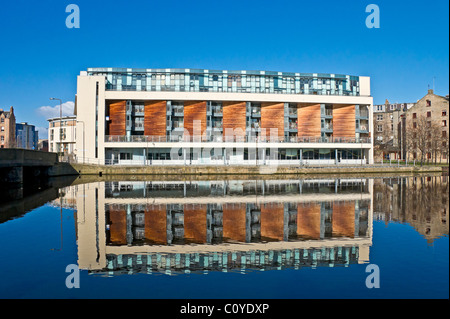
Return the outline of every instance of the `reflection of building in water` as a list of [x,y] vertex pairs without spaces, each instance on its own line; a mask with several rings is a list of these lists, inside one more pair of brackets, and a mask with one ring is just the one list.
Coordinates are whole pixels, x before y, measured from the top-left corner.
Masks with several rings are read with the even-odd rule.
[[58,193],[59,193],[59,197],[48,203],[49,206],[58,207],[60,207],[72,209],[76,209],[77,205],[76,204],[78,189],[79,185],[73,185],[75,186],[70,186],[59,188]]
[[116,273],[127,272],[162,272],[166,273],[217,270],[278,269],[289,267],[345,265],[368,261],[371,242],[372,181],[367,179],[353,180],[316,180],[173,182],[110,182],[79,185],[77,194],[79,263],[81,268],[95,271]]
[[384,220],[386,223],[391,222],[403,222],[408,223],[412,226],[431,243],[437,238],[449,234],[448,218],[449,204],[449,191],[448,176],[417,176],[415,177],[405,177],[378,179],[374,180],[374,203],[375,201],[374,216],[374,220]]

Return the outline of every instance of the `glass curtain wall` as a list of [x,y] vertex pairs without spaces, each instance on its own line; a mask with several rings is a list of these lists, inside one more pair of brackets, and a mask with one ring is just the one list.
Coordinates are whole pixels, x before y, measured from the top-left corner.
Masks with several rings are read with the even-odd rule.
[[227,71],[176,69],[127,69],[105,68],[92,68],[87,70],[89,75],[105,75],[107,80],[107,90],[128,91],[181,91],[204,92],[233,92],[256,93],[303,94],[332,95],[342,95],[359,96],[359,76],[331,74],[299,73],[261,71]]

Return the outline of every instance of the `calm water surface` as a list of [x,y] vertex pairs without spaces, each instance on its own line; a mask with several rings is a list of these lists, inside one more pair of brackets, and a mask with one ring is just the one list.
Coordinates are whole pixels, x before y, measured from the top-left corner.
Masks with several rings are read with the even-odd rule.
[[[117,181],[82,183],[77,180],[70,187],[52,188],[26,195],[24,199],[0,203],[0,298],[226,298],[449,298],[448,176],[433,177],[409,177],[345,179],[172,181]],[[366,285],[368,264],[378,265],[380,287],[369,289]],[[65,269],[70,264],[80,268],[79,288],[67,289],[66,280],[72,273]]]

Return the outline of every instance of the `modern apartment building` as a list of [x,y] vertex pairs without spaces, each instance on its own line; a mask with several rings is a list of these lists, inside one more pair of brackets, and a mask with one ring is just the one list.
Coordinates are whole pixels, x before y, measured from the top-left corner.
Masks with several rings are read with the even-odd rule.
[[260,71],[226,71],[190,69],[143,69],[91,68],[80,73],[77,80],[77,93],[75,111],[79,133],[76,140],[77,158],[97,163],[147,165],[170,164],[180,165],[201,164],[221,165],[318,164],[373,163],[372,116],[373,99],[370,94],[370,77],[329,74],[315,74]]
[[347,266],[353,264],[369,262],[372,243],[373,195],[373,179],[270,180],[248,181],[159,181],[157,176],[153,181],[112,182],[88,183],[71,187],[75,192],[64,192],[76,206],[78,260],[80,269],[87,269],[89,273],[103,274],[113,276],[124,272],[145,274],[160,273],[172,274],[192,272],[236,271],[269,270],[286,268]]
[[11,105],[10,111],[5,111],[2,109],[0,109],[0,148],[11,148],[15,147],[16,140],[15,136],[16,128],[16,123],[15,119],[14,110]]
[[16,147],[19,148],[25,149],[36,150],[38,149],[38,131],[36,131],[35,126],[24,122],[21,123],[17,123],[16,126]]
[[48,135],[48,151],[50,152],[61,153],[66,156],[75,154],[76,132],[77,119],[76,116],[66,116],[61,118],[57,117],[48,119],[49,124]]

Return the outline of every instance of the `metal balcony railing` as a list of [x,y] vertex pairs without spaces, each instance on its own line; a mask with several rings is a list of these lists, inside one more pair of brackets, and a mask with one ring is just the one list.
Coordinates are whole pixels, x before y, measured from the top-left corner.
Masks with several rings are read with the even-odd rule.
[[266,136],[268,137],[261,136],[257,137],[253,136],[187,136],[178,135],[170,136],[155,136],[133,135],[129,136],[107,135],[105,137],[105,142],[111,143],[115,143],[119,142],[124,143],[130,142],[145,143],[149,143],[188,142],[230,142],[259,143],[337,143],[371,143],[371,138],[367,137],[354,138],[346,137],[292,137]]

